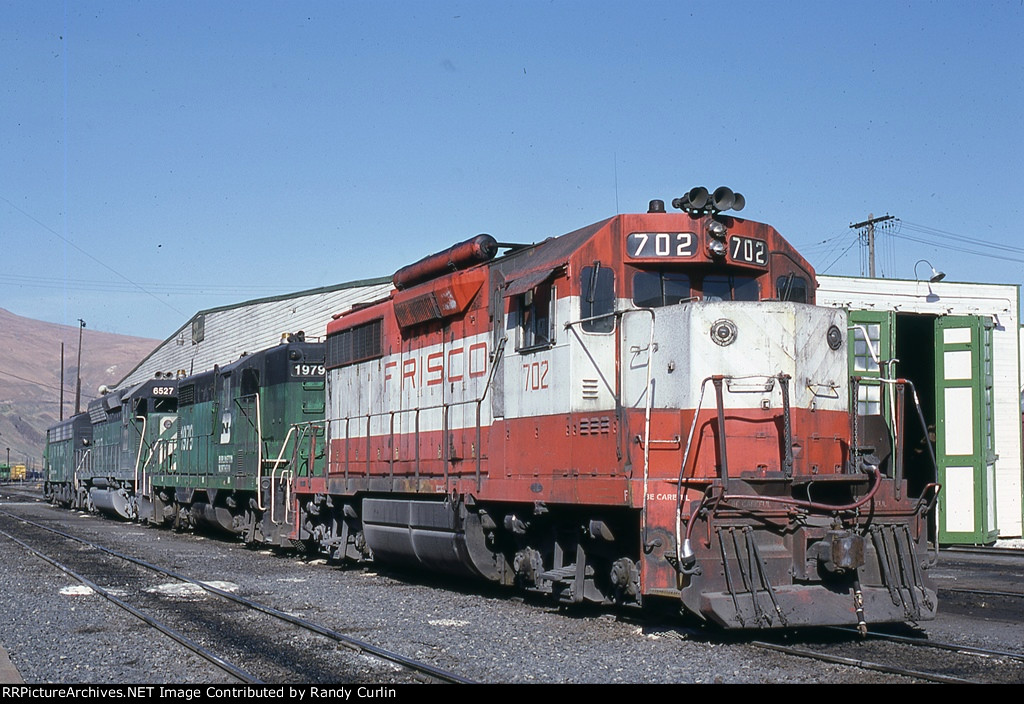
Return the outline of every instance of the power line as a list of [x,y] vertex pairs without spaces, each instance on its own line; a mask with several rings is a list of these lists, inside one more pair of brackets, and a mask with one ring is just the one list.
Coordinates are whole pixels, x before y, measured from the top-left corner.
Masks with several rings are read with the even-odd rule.
[[[0,375],[7,377],[12,377],[20,382],[26,382],[53,391],[60,391],[60,387],[44,383],[34,379],[27,379],[24,377],[19,377],[13,373],[0,369]],[[70,393],[75,390],[73,387],[65,387],[65,391]]]
[[859,238],[855,238],[847,247],[843,252],[842,252],[826,267],[818,273],[825,273],[833,266],[855,245],[859,242]]
[[819,250],[832,251],[834,248],[833,243],[841,239],[845,240],[847,235],[844,231],[838,234],[820,241],[803,246],[798,247],[799,251],[807,253]]
[[[1024,262],[1024,258],[1009,257],[1004,254],[996,254],[990,251],[979,251],[960,246],[959,247],[923,238],[906,235],[894,235],[901,239],[917,243],[929,245],[936,248],[948,250],[970,255],[994,259],[1001,261]],[[1024,250],[1007,249],[1006,251],[1024,253]]]
[[[884,231],[890,238],[903,240],[968,255],[999,260],[997,261],[1024,263],[1024,248],[999,243],[906,221],[887,215],[891,227]],[[861,256],[861,273],[864,273],[865,265],[871,266],[871,254],[862,249]],[[803,249],[809,253],[820,246],[833,241],[838,238],[830,238]],[[820,273],[825,273],[829,269],[852,248],[851,244]],[[894,271],[895,252],[889,242],[889,250],[883,250],[883,254],[892,259],[891,265]],[[849,227],[854,228],[873,225],[872,219]],[[927,238],[904,232],[927,235]],[[879,228],[874,234],[881,234],[883,228]],[[862,237],[858,233],[858,238],[854,240],[854,245]],[[1008,254],[1018,254],[1022,257],[1006,256]],[[879,222],[883,218],[874,218],[874,223]]]
[[965,243],[982,245],[989,249],[1004,251],[1013,253],[1024,254],[1024,248],[1012,246],[984,240],[980,238],[973,238],[969,236],[955,234],[929,227],[908,222],[904,222],[905,229],[943,239],[952,240],[959,243]]
[[152,293],[141,285],[133,281],[88,252],[79,246],[16,205],[1,194],[0,199],[17,211],[44,229],[109,271],[169,308],[180,316],[186,317],[186,314],[180,311],[166,301]]
[[[91,291],[116,292],[129,292],[137,290],[135,286],[128,283],[113,281],[103,281],[80,279],[69,279],[8,274],[0,274],[0,281],[18,285],[39,288],[69,289]],[[166,284],[148,283],[147,288],[151,292],[182,294],[187,293],[227,293],[260,295],[290,288],[278,286],[240,286],[220,284],[205,285],[197,284]]]

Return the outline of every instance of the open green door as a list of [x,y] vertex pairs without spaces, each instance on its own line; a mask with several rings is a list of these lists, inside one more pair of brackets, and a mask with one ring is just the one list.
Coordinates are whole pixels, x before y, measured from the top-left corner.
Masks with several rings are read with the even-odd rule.
[[849,340],[850,348],[849,367],[850,375],[861,377],[856,404],[858,416],[882,415],[891,428],[891,392],[880,382],[870,380],[880,378],[887,370],[887,362],[895,357],[895,313],[886,311],[866,311],[850,310],[849,315]]
[[995,493],[995,462],[993,430],[992,323],[990,318],[971,316],[947,316],[936,319],[935,328],[936,410],[936,450],[941,488],[939,508],[939,542],[945,544],[984,544],[993,542],[997,536]]

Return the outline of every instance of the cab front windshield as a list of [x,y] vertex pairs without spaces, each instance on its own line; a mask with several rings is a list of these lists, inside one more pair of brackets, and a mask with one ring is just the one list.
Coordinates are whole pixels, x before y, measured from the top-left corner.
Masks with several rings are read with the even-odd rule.
[[754,277],[731,275],[708,275],[701,277],[692,277],[684,273],[663,271],[637,271],[633,278],[633,301],[636,306],[643,308],[654,308],[672,305],[691,300],[701,299],[707,301],[757,301],[760,297],[759,285]]

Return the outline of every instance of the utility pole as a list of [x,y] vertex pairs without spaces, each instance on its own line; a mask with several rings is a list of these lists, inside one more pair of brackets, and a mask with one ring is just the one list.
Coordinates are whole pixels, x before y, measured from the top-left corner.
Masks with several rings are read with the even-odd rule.
[[65,356],[65,346],[63,342],[61,344],[61,362],[60,385],[60,397],[59,416],[59,420],[63,422],[64,406],[64,378]]
[[895,219],[895,216],[887,215],[876,218],[870,212],[868,220],[850,225],[850,229],[855,229],[859,230],[866,227],[867,231],[866,235],[867,239],[869,254],[869,276],[875,279],[875,224]]
[[81,359],[82,337],[82,333],[86,325],[85,321],[81,319],[77,319],[80,324],[78,350],[78,363],[76,388],[75,411],[76,415],[80,413],[81,381]]

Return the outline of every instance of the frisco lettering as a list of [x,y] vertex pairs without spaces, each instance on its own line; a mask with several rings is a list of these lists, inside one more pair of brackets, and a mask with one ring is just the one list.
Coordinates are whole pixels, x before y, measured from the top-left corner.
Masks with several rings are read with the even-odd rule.
[[[445,351],[439,351],[423,356],[405,358],[401,363],[399,387],[403,388],[408,384],[413,388],[436,385],[446,382],[456,382],[467,378],[483,377],[487,372],[488,355],[486,342],[478,342],[467,347],[455,347]],[[398,375],[399,361],[389,361],[384,364],[385,382]]]

